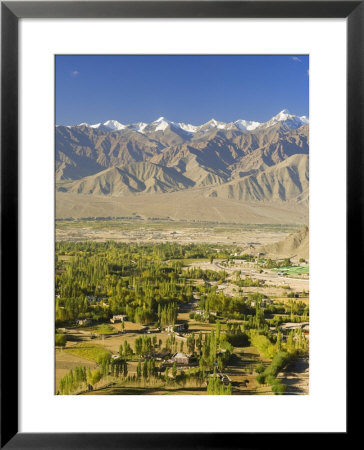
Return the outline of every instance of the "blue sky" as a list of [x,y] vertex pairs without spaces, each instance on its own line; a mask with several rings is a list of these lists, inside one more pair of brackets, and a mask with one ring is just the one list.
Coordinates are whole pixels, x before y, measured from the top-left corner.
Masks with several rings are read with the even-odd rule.
[[265,121],[283,109],[288,109],[291,113],[299,115],[309,115],[309,55],[251,55],[172,56],[166,55],[155,56],[81,55],[57,55],[56,60],[56,124],[96,123],[114,119],[122,123],[142,122],[150,122],[163,115],[170,120],[201,124],[213,118],[226,122],[241,119]]

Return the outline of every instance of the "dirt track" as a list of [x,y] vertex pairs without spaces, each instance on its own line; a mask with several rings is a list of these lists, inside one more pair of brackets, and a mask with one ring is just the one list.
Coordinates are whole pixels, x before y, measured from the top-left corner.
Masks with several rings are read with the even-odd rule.
[[[222,270],[226,271],[231,277],[236,271],[241,270],[242,273],[241,278],[248,277],[254,279],[264,280],[265,284],[264,293],[268,295],[273,295],[277,296],[282,295],[282,289],[277,286],[289,285],[292,290],[299,292],[304,290],[309,292],[309,281],[308,277],[302,278],[293,278],[280,276],[278,273],[268,269],[264,269],[262,273],[251,263],[245,263],[244,261],[236,260],[234,266],[226,267],[222,265],[222,261],[217,260],[212,263],[204,261],[200,262],[196,262],[189,265],[191,267],[197,267],[206,270],[213,270],[218,272]],[[234,295],[232,290],[235,286],[230,283],[228,283],[220,287],[227,295]],[[244,288],[244,292],[252,292],[261,291],[261,288]]]
[[287,368],[284,373],[280,373],[278,376],[287,387],[286,394],[295,395],[309,395],[309,361],[307,357],[303,358],[299,358],[291,363]]

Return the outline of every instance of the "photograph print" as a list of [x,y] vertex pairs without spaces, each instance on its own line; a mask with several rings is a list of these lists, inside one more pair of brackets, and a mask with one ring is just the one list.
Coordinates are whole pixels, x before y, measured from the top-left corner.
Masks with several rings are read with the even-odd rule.
[[309,395],[309,55],[55,55],[55,370],[54,395]]

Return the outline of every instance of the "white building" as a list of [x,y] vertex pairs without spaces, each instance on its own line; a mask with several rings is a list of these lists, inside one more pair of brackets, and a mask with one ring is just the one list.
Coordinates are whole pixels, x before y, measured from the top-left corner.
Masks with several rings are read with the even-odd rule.
[[110,320],[111,323],[124,322],[127,318],[127,316],[125,315],[113,315],[113,316]]

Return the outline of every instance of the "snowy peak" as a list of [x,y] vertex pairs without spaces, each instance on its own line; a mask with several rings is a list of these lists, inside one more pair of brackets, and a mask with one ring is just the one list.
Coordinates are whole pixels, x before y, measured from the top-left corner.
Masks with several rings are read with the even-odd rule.
[[118,131],[123,129],[127,127],[126,126],[115,120],[109,120],[103,123],[89,124],[84,122],[77,125],[78,126],[85,126],[91,128],[97,129],[101,128],[114,131]]
[[162,131],[164,132],[167,128],[171,126],[181,130],[188,134],[190,133],[194,133],[199,130],[200,126],[195,126],[191,124],[187,124],[182,122],[174,122],[169,120],[162,116],[163,117],[160,117],[149,125],[146,131],[150,130],[153,131]]
[[186,124],[181,122],[177,124],[176,125],[184,131],[188,133],[195,133],[199,128],[199,126],[195,126],[191,124]]
[[306,116],[298,116],[290,114],[288,110],[284,109],[284,110],[280,111],[277,115],[273,117],[268,121],[261,125],[262,128],[268,128],[277,124],[281,122],[286,128],[291,129],[295,129],[305,124],[307,124],[310,122]]
[[280,123],[287,129],[295,129],[309,123],[308,117],[304,116],[297,116],[290,113],[286,108],[281,111],[266,122],[260,122],[242,119],[239,119],[233,122],[227,123],[219,121],[213,118],[207,122],[201,125],[194,125],[187,123],[170,121],[162,116],[150,123],[141,122],[125,125],[115,120],[109,120],[103,123],[98,123],[90,125],[87,123],[81,123],[76,126],[85,126],[90,128],[114,131],[131,130],[144,134],[160,131],[164,133],[168,127],[173,127],[182,131],[187,135],[192,135],[196,133],[205,133],[211,130],[215,129],[239,131],[250,131],[268,128]]
[[239,120],[235,121],[234,124],[238,129],[243,130],[251,131],[254,130],[262,124],[259,122],[253,121],[249,121],[242,119]]
[[222,122],[217,121],[216,119],[212,118],[212,119],[199,127],[200,130],[209,130],[214,128],[221,129],[228,129],[229,124]]
[[278,113],[277,116],[281,117],[283,121],[284,120],[285,120],[284,118],[288,116],[289,115],[290,115],[289,111],[286,109],[284,109]]
[[144,133],[144,129],[148,126],[148,124],[143,122],[139,122],[129,125],[128,128],[129,128],[136,131],[140,133]]
[[104,121],[103,126],[111,130],[113,130],[118,131],[123,129],[127,127],[126,126],[115,120],[109,120],[105,122]]
[[270,120],[273,121],[284,121],[289,120],[295,117],[297,116],[295,116],[290,114],[288,110],[286,109],[284,109],[281,111],[275,116]]
[[306,116],[300,116],[299,118],[302,122],[304,124],[309,124],[309,118]]
[[[165,131],[166,128],[172,123],[163,117],[159,117],[159,118],[152,123],[152,124],[154,127],[154,131]],[[156,126],[153,125],[156,124]]]

